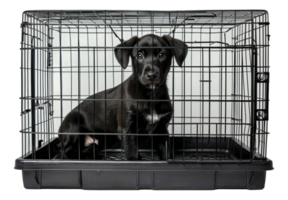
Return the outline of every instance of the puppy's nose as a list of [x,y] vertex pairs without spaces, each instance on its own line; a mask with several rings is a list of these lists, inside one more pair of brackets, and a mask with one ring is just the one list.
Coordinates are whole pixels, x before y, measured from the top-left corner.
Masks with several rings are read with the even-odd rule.
[[158,72],[148,72],[147,75],[146,75],[149,80],[152,81],[158,77]]

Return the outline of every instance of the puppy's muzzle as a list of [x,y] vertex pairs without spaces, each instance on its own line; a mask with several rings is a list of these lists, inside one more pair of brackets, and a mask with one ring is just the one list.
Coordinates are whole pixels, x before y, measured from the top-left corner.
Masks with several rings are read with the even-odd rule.
[[160,78],[160,75],[158,67],[152,67],[149,65],[147,65],[144,69],[144,80],[145,84],[158,83]]
[[156,71],[152,71],[154,72],[151,71],[147,73],[146,72],[145,78],[152,82],[158,78],[159,77],[159,73]]

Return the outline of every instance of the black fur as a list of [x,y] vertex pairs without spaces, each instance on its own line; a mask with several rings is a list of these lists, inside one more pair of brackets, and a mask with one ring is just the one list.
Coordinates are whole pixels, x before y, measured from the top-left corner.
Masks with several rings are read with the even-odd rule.
[[[117,139],[121,139],[127,160],[139,160],[141,159],[137,149],[137,136],[129,135],[129,133],[163,134],[163,136],[153,136],[153,144],[159,155],[160,159],[166,159],[166,152],[165,143],[167,143],[168,157],[172,156],[168,134],[167,125],[173,115],[173,110],[169,97],[168,89],[166,83],[167,75],[170,70],[173,55],[178,65],[181,67],[187,53],[187,45],[183,42],[168,36],[161,37],[150,34],[139,38],[135,36],[119,45],[115,49],[115,55],[118,61],[123,68],[127,68],[131,56],[133,72],[131,76],[122,83],[115,87],[95,94],[86,99],[101,99],[104,101],[84,101],[70,112],[63,121],[59,129],[59,133],[124,133],[120,136],[110,135],[106,135],[106,148],[115,143]],[[93,144],[87,147],[84,146],[85,135],[65,135],[59,134],[60,141],[62,142],[64,158],[71,159],[88,159],[92,159],[95,148],[96,158],[98,158],[97,152],[105,148],[105,135],[95,135],[94,137],[99,140],[99,145]],[[163,102],[155,101],[137,101],[107,101],[106,106],[106,119],[105,116],[105,92],[107,99],[124,99],[129,100],[137,99],[146,100],[150,99],[167,100]],[[148,115],[152,114],[153,109],[158,116],[162,116],[159,120],[154,123],[150,123],[146,119]],[[169,46],[178,48],[160,48]],[[139,47],[137,48],[128,48],[126,47]],[[153,75],[152,79],[148,74]],[[105,118],[106,120],[106,131],[105,128]],[[146,48],[144,47],[156,47],[154,48]]]

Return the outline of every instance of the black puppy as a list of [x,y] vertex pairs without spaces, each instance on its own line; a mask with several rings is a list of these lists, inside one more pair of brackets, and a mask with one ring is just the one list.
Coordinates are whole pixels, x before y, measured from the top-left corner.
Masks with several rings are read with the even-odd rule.
[[[132,135],[144,133],[157,134],[157,136],[153,136],[153,144],[159,155],[161,160],[171,157],[171,152],[167,127],[173,113],[173,108],[171,104],[166,83],[167,75],[170,70],[173,55],[178,65],[181,66],[187,54],[187,45],[183,42],[168,36],[161,37],[151,34],[139,38],[135,36],[128,40],[118,45],[115,49],[115,55],[118,61],[124,69],[128,66],[130,55],[132,60],[133,73],[129,78],[119,85],[113,88],[95,94],[87,98],[91,100],[84,101],[70,112],[63,121],[59,129],[60,133],[106,133],[106,137],[103,135],[58,135],[62,144],[64,158],[73,159],[92,159],[98,151],[108,147],[114,143],[117,138],[115,135],[109,135],[109,133],[124,133],[117,136],[122,142],[127,160],[141,160],[137,147],[137,136]],[[105,106],[105,95],[107,99],[122,99],[125,101],[116,101],[107,100]],[[93,99],[100,99],[104,101],[91,101]],[[165,143],[167,143],[167,156]],[[137,99],[141,100],[137,104]]]

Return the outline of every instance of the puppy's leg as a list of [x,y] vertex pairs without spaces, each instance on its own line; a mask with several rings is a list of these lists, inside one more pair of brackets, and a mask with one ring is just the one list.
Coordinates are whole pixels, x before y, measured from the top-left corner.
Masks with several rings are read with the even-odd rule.
[[126,135],[130,133],[124,133],[122,141],[125,153],[127,160],[141,160],[140,154],[139,154],[136,142],[136,140],[135,136],[128,135]]
[[137,115],[132,113],[127,114],[126,123],[122,123],[122,127],[124,128],[118,127],[118,130],[121,134],[121,129],[125,131],[124,132],[119,138],[121,139],[127,160],[142,160],[138,151],[137,138],[139,136],[132,135],[128,135],[132,133],[134,133],[134,135],[137,131],[137,126],[136,122],[137,118]]
[[[157,123],[155,127],[152,132],[153,132],[152,135],[154,142],[154,146],[161,160],[164,160],[172,158],[172,153],[170,143],[169,133],[168,130],[167,125],[171,118],[172,114],[170,113],[168,114],[163,116]],[[163,134],[163,136],[153,136],[153,133],[158,134]]]
[[156,134],[163,133],[163,136],[151,136],[153,137],[154,145],[153,145],[157,152],[160,158],[160,160],[166,160],[171,158],[172,157],[171,152],[172,154],[170,143],[169,133],[167,129],[165,129],[159,130],[159,129],[154,132]]
[[[95,145],[95,147],[91,149],[92,144],[86,147],[85,146],[85,135],[72,135],[74,134],[69,135],[59,134],[59,138],[61,143],[62,143],[62,149],[63,157],[66,159],[91,159],[95,156],[93,156],[94,152],[93,150],[95,150],[95,154],[99,151],[100,147],[100,145]],[[59,129],[59,133],[92,133],[92,131],[87,127],[86,122],[84,116],[80,113],[76,112],[72,112],[67,115],[61,125]]]

